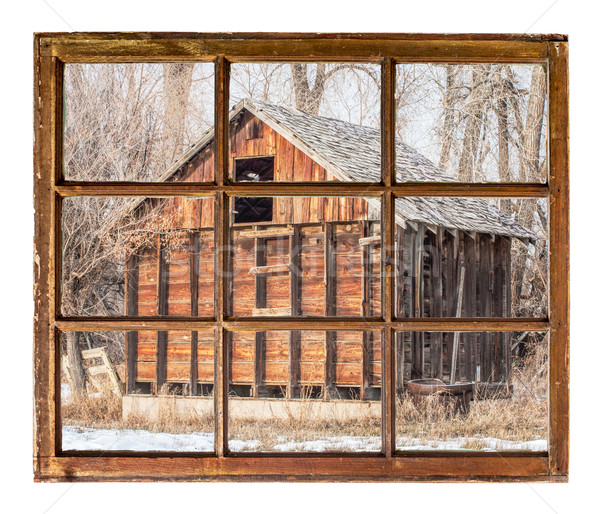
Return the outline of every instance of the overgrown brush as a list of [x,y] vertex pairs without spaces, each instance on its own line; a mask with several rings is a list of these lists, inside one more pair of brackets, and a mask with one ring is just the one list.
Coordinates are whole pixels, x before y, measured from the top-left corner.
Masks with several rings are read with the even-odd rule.
[[527,441],[546,438],[548,424],[547,393],[547,360],[548,352],[547,339],[530,344],[525,353],[525,357],[515,359],[510,379],[513,386],[512,394],[507,397],[506,392],[500,391],[493,397],[485,399],[474,398],[467,414],[455,413],[453,407],[434,395],[417,404],[407,392],[398,396],[397,403],[396,431],[399,442],[415,439],[422,441],[445,441],[449,439],[462,437],[467,439],[462,447],[478,449],[475,441],[484,437],[490,437],[513,441]]
[[63,425],[72,425],[88,427],[120,428],[122,417],[122,400],[120,396],[115,393],[108,384],[99,391],[95,393],[87,394],[72,392],[69,401],[63,401],[61,407],[61,416]]

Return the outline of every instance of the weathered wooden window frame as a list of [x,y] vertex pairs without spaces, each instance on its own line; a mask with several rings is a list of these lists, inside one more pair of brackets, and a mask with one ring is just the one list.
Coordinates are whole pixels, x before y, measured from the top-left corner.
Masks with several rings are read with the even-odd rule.
[[[315,34],[279,34],[51,33],[34,35],[34,174],[35,215],[34,296],[35,303],[34,334],[35,413],[34,476],[40,481],[117,480],[332,480],[375,481],[420,480],[526,480],[565,481],[568,475],[569,283],[568,81],[568,44],[565,35]],[[261,195],[360,195],[366,188],[382,200],[382,228],[386,251],[382,317],[374,319],[233,318],[224,315],[227,311],[224,273],[217,274],[215,292],[215,318],[90,318],[61,316],[60,308],[60,216],[62,199],[71,196],[215,196],[217,205],[216,243],[223,248],[228,236],[227,198],[234,194]],[[264,330],[284,327],[288,329],[381,329],[385,336],[383,373],[382,450],[380,454],[261,454],[231,454],[227,447],[227,354],[224,350],[225,330]],[[549,318],[466,319],[434,318],[394,318],[393,309],[392,245],[394,196],[535,197],[549,199],[550,267]],[[88,330],[191,330],[216,328],[215,369],[215,454],[107,452],[69,452],[61,450],[59,331]],[[549,407],[549,443],[547,452],[395,452],[393,342],[393,331],[500,331],[550,331]],[[351,61],[381,63],[382,178],[379,183],[244,183],[235,185],[228,180],[228,88],[230,63],[256,61]],[[548,130],[549,176],[546,184],[395,183],[394,114],[395,64],[401,62],[476,63],[539,63],[546,66],[548,81]],[[62,176],[63,67],[65,63],[120,62],[165,62],[170,61],[215,62],[216,177],[213,183],[68,182]],[[225,253],[216,252],[217,269],[226,271],[227,261]]]

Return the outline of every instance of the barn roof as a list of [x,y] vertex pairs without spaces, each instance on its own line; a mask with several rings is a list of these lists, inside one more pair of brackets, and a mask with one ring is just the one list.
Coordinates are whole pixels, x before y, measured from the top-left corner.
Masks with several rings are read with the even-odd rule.
[[[283,136],[340,180],[359,182],[379,182],[381,178],[381,147],[379,130],[354,124],[336,119],[313,115],[293,108],[279,106],[256,100],[244,99],[236,104],[230,113],[230,122],[247,110]],[[396,200],[396,221],[403,226],[414,223],[421,223],[431,226],[509,236],[529,240],[535,239],[534,234],[519,224],[493,204],[481,198],[429,197],[407,197]],[[403,142],[396,141],[396,169],[398,182],[433,181],[452,182],[456,180],[431,161]],[[172,179],[176,172],[198,152],[210,144],[214,138],[214,129],[210,130],[158,179],[165,181]]]

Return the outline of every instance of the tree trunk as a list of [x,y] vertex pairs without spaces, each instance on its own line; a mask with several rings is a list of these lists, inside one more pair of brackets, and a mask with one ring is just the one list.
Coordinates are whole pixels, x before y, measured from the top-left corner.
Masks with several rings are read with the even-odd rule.
[[[519,180],[523,182],[534,181],[539,177],[540,171],[539,157],[545,100],[545,75],[542,66],[535,66],[532,71],[531,84],[527,109],[527,115],[520,138],[519,159]],[[517,302],[523,293],[523,284],[526,279],[527,271],[526,267],[528,255],[523,248],[513,260],[513,271],[514,288]],[[518,214],[517,222],[528,228],[532,228],[534,224],[534,213],[537,201],[520,201],[521,204],[517,210]]]
[[[509,138],[508,115],[508,104],[505,89],[501,87],[498,100],[497,98],[496,109],[498,128],[498,173],[499,181],[503,183],[510,181],[509,160]],[[506,213],[511,214],[511,199],[503,199],[500,203],[501,209]],[[499,70],[496,79],[496,84],[502,84],[501,70]]]
[[459,181],[464,182],[473,182],[475,179],[475,171],[479,146],[480,142],[482,122],[486,104],[489,86],[489,77],[490,65],[472,65],[471,93],[468,97],[464,109],[466,120],[462,149],[459,163],[458,176]]
[[165,108],[164,129],[164,135],[165,161],[168,166],[180,156],[183,150],[185,130],[185,123],[191,85],[193,69],[193,63],[168,63],[163,66],[164,80]]
[[498,137],[498,173],[500,182],[510,182],[509,163],[509,141],[508,118],[507,103],[506,98],[502,97],[497,100]]
[[64,334],[66,335],[67,357],[69,368],[75,389],[71,394],[78,395],[85,394],[85,375],[82,364],[82,358],[78,340],[78,332],[68,331]]
[[519,178],[521,182],[536,181],[539,176],[539,161],[540,145],[546,92],[545,89],[545,75],[542,66],[535,66],[532,71],[531,84],[528,103],[526,120],[520,140],[520,163]]
[[444,93],[444,118],[442,132],[442,144],[440,153],[439,166],[442,170],[447,170],[450,164],[451,150],[454,138],[455,116],[456,90],[456,85],[457,65],[445,65],[446,81]]
[[296,108],[311,114],[318,115],[320,107],[325,90],[325,83],[327,78],[324,63],[316,63],[316,71],[315,82],[312,88],[310,88],[308,77],[308,65],[305,63],[292,63],[291,69],[294,91],[294,95]]

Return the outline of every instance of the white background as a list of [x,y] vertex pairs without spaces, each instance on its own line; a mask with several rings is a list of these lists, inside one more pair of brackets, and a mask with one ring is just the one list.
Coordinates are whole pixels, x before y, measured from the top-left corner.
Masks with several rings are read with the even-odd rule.
[[[444,513],[597,512],[599,503],[594,462],[599,458],[598,415],[599,404],[595,377],[600,363],[598,327],[599,285],[597,209],[600,204],[598,150],[598,93],[600,78],[594,48],[599,48],[596,13],[590,11],[593,2],[561,0],[497,0],[493,1],[439,0],[416,1],[346,0],[252,1],[108,0],[87,3],[68,0],[2,2],[2,34],[3,38],[0,122],[2,153],[0,172],[4,178],[1,202],[2,250],[0,366],[1,488],[5,511],[65,513],[76,512],[166,512],[184,509],[188,512],[289,513],[412,511]],[[32,447],[32,249],[33,227],[32,180],[32,115],[33,31],[323,31],[568,33],[570,42],[571,118],[571,189],[572,193],[571,340],[571,472],[569,484],[128,484],[33,484],[31,459]]]

